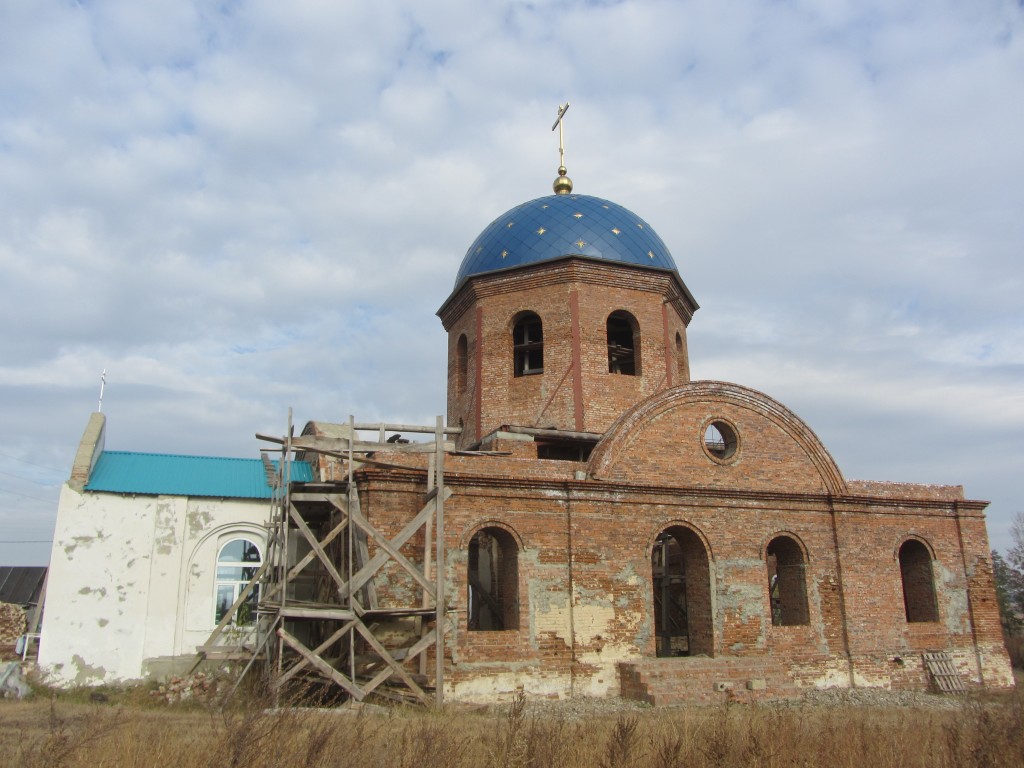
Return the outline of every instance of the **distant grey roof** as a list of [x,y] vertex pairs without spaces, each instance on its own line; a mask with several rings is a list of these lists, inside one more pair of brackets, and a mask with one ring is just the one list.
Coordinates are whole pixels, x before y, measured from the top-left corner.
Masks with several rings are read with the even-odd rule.
[[47,569],[43,566],[0,566],[0,603],[7,603],[20,605],[37,604]]

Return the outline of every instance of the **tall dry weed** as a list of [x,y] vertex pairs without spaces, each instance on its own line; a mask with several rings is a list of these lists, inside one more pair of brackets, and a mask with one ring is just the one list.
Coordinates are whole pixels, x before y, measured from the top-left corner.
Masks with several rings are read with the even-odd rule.
[[684,758],[686,743],[683,737],[677,733],[663,732],[656,739],[651,753],[653,768],[683,768],[687,763]]
[[[463,762],[467,759],[472,739],[471,734],[465,732],[449,713],[429,713],[416,717],[411,717],[400,726],[401,737],[392,756],[394,765],[398,768],[421,768],[428,766],[439,768],[458,768],[463,765],[474,765],[470,762]],[[382,762],[378,765],[388,765]]]
[[786,719],[783,712],[776,708],[755,707],[745,720],[742,729],[744,743],[740,751],[740,761],[746,765],[754,765],[769,768],[778,764],[777,760],[784,746],[791,729],[787,727]]
[[496,741],[489,755],[491,765],[497,768],[517,768],[530,765],[528,758],[530,749],[529,730],[526,713],[526,697],[521,688],[513,699],[497,733]]
[[600,768],[630,768],[641,761],[643,754],[640,746],[639,719],[632,715],[628,716],[620,714],[606,743],[604,754],[599,764]]
[[72,765],[76,757],[90,751],[97,743],[108,739],[111,734],[128,725],[127,719],[119,712],[95,711],[73,721],[60,712],[55,698],[50,698],[45,727],[38,733],[19,742],[15,751],[16,759],[13,763],[22,768],[61,768]]
[[561,718],[543,718],[534,713],[530,719],[526,742],[531,746],[525,764],[531,768],[561,768],[572,763],[572,749],[577,742],[569,725]]
[[368,707],[358,711],[321,708],[264,709],[261,705],[239,706],[224,712],[171,707],[161,710],[55,701],[24,705],[0,703],[0,753],[22,768],[127,768],[172,765],[176,768],[221,768],[236,766],[331,768],[352,765],[393,768],[595,768],[662,768],[823,766],[827,768],[1003,768],[1024,766],[1024,696],[966,697],[960,706],[896,708],[892,707],[747,705],[643,711],[568,720],[556,709],[533,707],[520,695],[501,716],[455,709],[431,710]]
[[704,764],[713,768],[723,768],[730,764],[733,747],[733,737],[731,731],[730,716],[734,705],[727,704],[711,710],[711,715],[705,722],[701,730],[697,743],[698,750],[705,760]]
[[1004,706],[994,707],[974,700],[964,705],[958,717],[945,725],[945,745],[951,766],[967,765],[973,768],[1018,768],[1024,764],[1024,698],[1019,692]]

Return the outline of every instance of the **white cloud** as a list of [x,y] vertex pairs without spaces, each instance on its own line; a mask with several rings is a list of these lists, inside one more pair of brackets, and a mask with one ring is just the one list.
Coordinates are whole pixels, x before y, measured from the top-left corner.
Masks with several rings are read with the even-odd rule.
[[[969,494],[990,497],[994,541],[1003,545],[1009,516],[1020,508],[1012,479],[1024,451],[1021,397],[1024,170],[1024,27],[1020,5],[1009,0],[846,2],[573,2],[545,3],[244,1],[215,7],[198,3],[7,3],[0,14],[0,320],[0,407],[14,457],[67,468],[107,367],[111,448],[253,455],[257,429],[281,431],[288,405],[300,419],[391,418],[428,421],[444,407],[445,337],[433,313],[447,296],[460,260],[479,230],[506,209],[549,191],[557,163],[556,140],[549,130],[556,105],[568,99],[567,160],[578,191],[610,198],[635,210],[659,230],[702,307],[690,329],[694,373],[763,388],[809,420],[851,477],[965,483]],[[48,537],[54,504],[31,499],[35,479],[15,460],[1,518]]]

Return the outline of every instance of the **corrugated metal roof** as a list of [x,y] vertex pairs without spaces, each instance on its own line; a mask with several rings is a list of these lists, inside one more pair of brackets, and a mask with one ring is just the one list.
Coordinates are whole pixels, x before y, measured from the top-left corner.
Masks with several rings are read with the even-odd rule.
[[[89,491],[150,495],[170,495],[233,498],[270,499],[271,493],[262,462],[258,459],[247,459],[104,451],[100,456],[85,487]],[[312,481],[312,471],[308,462],[292,462],[292,480],[301,482]]]
[[47,568],[42,566],[13,566],[0,567],[0,603],[7,603],[19,605],[25,605],[37,603]]

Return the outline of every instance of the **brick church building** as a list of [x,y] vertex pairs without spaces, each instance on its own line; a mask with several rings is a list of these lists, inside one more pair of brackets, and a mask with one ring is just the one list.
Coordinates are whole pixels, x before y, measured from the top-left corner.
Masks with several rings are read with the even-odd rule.
[[[577,194],[561,167],[551,195],[527,202],[498,217],[472,243],[438,315],[448,334],[448,442],[437,431],[432,449],[384,436],[353,459],[359,427],[310,422],[299,438],[282,439],[282,456],[298,453],[283,482],[273,482],[271,461],[105,452],[103,415],[94,413],[61,498],[39,663],[60,684],[94,684],[192,668],[197,653],[214,659],[217,637],[279,654],[279,681],[313,670],[359,699],[391,675],[423,698],[430,653],[448,699],[491,700],[518,690],[547,697],[626,695],[653,703],[790,695],[806,687],[1006,687],[1014,684],[999,621],[982,501],[965,499],[962,487],[848,480],[807,423],[772,397],[739,384],[691,380],[686,333],[698,307],[665,244],[646,221],[614,202]],[[437,511],[441,575],[432,570],[429,516]],[[281,511],[267,524],[266,504],[288,488]],[[443,494],[435,492],[432,466],[443,467]]]
[[[965,499],[962,487],[848,480],[808,424],[770,396],[735,383],[690,380],[686,328],[698,308],[666,246],[647,222],[615,202],[573,193],[562,169],[554,194],[524,203],[494,220],[473,243],[438,314],[448,334],[448,423],[461,428],[456,447],[490,455],[450,455],[446,460],[448,605],[457,618],[445,678],[450,697],[481,700],[515,690],[558,696],[619,694],[658,703],[730,696],[786,695],[806,686],[925,688],[936,682],[924,661],[925,652],[944,652],[947,669],[968,685],[1000,687],[1014,684],[1000,630],[982,502]],[[414,513],[423,475],[367,465],[356,473],[365,510],[379,525],[396,527]]]

